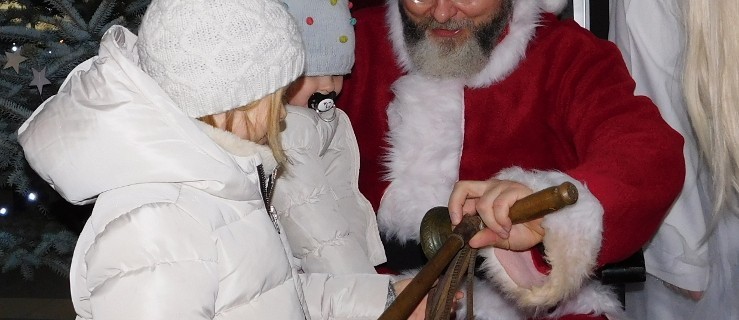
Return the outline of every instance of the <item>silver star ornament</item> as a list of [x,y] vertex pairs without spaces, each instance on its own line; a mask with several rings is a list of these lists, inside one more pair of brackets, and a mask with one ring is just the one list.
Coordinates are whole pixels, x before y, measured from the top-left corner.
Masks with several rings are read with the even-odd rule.
[[51,84],[51,82],[45,77],[46,70],[45,66],[41,71],[37,71],[34,67],[32,70],[34,75],[33,79],[29,85],[30,86],[37,86],[37,88],[39,92],[39,94],[42,94],[42,90],[43,86],[47,84]]
[[11,67],[16,71],[14,72],[19,73],[20,63],[28,59],[27,58],[22,56],[21,55],[20,50],[16,52],[5,52],[6,57],[7,61],[3,69],[9,68]]

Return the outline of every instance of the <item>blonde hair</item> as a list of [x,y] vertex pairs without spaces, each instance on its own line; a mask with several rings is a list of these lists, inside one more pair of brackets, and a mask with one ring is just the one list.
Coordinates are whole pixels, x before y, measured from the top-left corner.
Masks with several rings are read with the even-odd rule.
[[739,0],[693,0],[688,2],[686,13],[687,46],[683,84],[688,111],[701,149],[711,171],[714,185],[715,198],[714,223],[719,219],[723,208],[735,206],[739,192],[739,28],[736,24],[739,20]]
[[[280,164],[286,163],[286,156],[281,143],[280,134],[282,117],[281,119],[282,110],[285,104],[285,100],[284,87],[275,92],[264,97],[258,100],[241,107],[230,110],[225,113],[227,121],[225,131],[233,132],[233,122],[231,120],[236,111],[246,111],[259,105],[264,101],[267,100],[269,104],[269,109],[267,117],[267,144],[271,150],[276,160]],[[211,114],[197,119],[212,126],[216,127],[215,119]]]

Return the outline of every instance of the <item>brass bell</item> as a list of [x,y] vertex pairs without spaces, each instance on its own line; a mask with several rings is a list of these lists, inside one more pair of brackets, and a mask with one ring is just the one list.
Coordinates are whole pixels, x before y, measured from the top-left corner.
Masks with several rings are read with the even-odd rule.
[[432,259],[453,231],[449,213],[448,207],[434,207],[427,212],[423,218],[421,223],[420,236],[422,250],[427,259]]
[[[576,187],[571,182],[566,182],[556,186],[547,188],[532,194],[519,200],[510,208],[509,216],[513,224],[517,224],[540,218],[568,205],[574,204],[578,198],[578,192]],[[422,220],[420,228],[420,234],[421,246],[425,256],[429,259],[433,258],[453,231],[447,207],[434,207],[427,212]]]

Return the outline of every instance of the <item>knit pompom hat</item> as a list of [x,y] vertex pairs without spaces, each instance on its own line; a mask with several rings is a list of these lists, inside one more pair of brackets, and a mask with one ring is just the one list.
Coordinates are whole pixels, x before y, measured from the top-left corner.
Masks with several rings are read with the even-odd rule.
[[138,47],[141,68],[156,81],[175,103],[189,116],[194,118],[220,113],[243,106],[262,98],[289,84],[302,74],[304,63],[304,51],[296,25],[282,3],[277,0],[153,0],[147,10],[139,29]]
[[306,52],[305,76],[344,75],[350,73],[354,62],[354,50],[355,44],[354,25],[356,20],[351,17],[350,12],[351,3],[347,0],[283,0],[296,21],[301,33]]

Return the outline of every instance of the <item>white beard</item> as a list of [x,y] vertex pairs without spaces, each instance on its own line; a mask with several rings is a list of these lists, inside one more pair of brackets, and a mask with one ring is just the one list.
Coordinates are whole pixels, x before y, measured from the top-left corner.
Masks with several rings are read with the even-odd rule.
[[478,41],[473,36],[461,45],[456,45],[451,41],[446,41],[439,43],[426,36],[416,44],[408,45],[410,57],[419,72],[424,75],[439,78],[465,78],[478,73],[484,68],[488,61],[489,57],[489,53],[485,53]]

